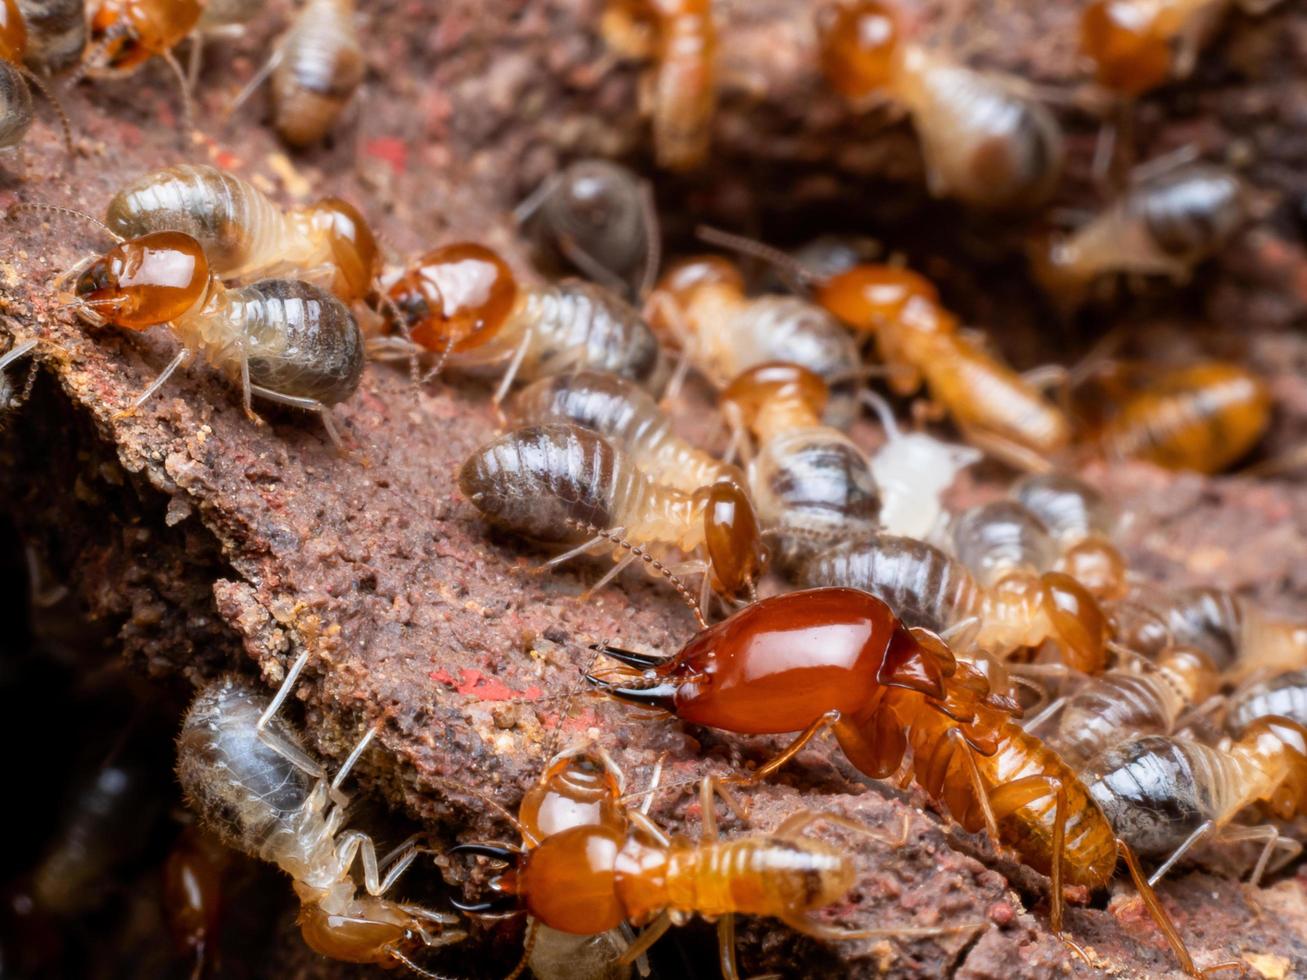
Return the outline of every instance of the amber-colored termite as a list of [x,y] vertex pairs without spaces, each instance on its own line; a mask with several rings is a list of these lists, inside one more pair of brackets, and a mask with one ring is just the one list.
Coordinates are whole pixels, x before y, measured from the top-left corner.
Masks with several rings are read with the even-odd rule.
[[[581,280],[570,279],[543,286],[521,286],[505,261],[487,246],[466,242],[439,247],[410,263],[388,289],[390,328],[408,337],[377,338],[372,347],[408,355],[414,350],[439,356],[438,369],[445,364],[471,370],[505,365],[494,401],[503,399],[515,378],[530,380],[583,368],[613,372],[656,392],[666,382],[666,363],[654,332],[635,309],[609,290]],[[394,310],[398,310],[403,322],[394,323]]]
[[648,100],[651,104],[656,159],[660,166],[677,171],[693,170],[706,160],[711,142],[713,119],[717,102],[715,57],[717,42],[711,0],[610,0],[603,25],[610,43],[627,54],[652,57],[654,63],[647,82]]
[[749,487],[764,527],[777,536],[780,562],[791,569],[806,557],[838,540],[868,536],[878,529],[880,499],[868,458],[845,434],[821,421],[828,397],[826,385],[814,373],[791,363],[768,363],[752,368],[735,378],[722,392],[722,408],[738,430],[747,429],[757,440],[748,468]]
[[1073,771],[1039,740],[1021,730],[975,668],[957,662],[934,633],[903,628],[883,601],[855,589],[827,588],[787,594],[759,601],[698,635],[675,656],[664,660],[609,647],[599,649],[643,673],[639,682],[624,687],[592,677],[596,686],[621,699],[666,709],[684,721],[747,735],[803,731],[786,749],[748,776],[728,777],[729,781],[751,782],[772,774],[823,729],[831,728],[849,761],[874,779],[897,773],[911,748],[910,772],[969,831],[987,829],[994,839],[1015,848],[1023,861],[1053,877],[1053,929],[1062,932],[1062,881],[1098,888],[1107,885],[1122,855],[1138,889],[1185,969],[1197,975],[1191,956],[1144,877],[1131,850],[1120,841]]
[[925,156],[929,189],[933,195],[955,197],[976,207],[1003,210],[1036,207],[1050,196],[1060,177],[1063,158],[1061,127],[1018,79],[991,71],[977,71],[960,64],[949,52],[930,48],[905,37],[899,8],[883,0],[842,0],[819,8],[817,21],[823,69],[832,86],[853,101],[888,100],[903,106],[911,115]]
[[183,831],[164,862],[162,900],[166,919],[178,952],[194,961],[193,980],[202,977],[217,940],[223,909],[223,880],[231,852],[209,835],[191,827]]
[[1110,538],[1117,519],[1100,493],[1080,479],[1063,474],[1055,473],[1026,476],[1012,487],[1011,497],[1041,521],[1053,538],[1062,554],[1056,567],[1071,576],[1100,601],[1123,598],[1128,588],[1126,559]]

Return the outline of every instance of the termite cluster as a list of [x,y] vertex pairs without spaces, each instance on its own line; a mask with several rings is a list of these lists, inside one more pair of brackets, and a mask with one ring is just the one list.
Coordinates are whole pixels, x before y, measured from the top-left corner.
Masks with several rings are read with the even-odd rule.
[[[284,709],[314,650],[296,650],[274,695],[239,673],[209,679],[189,703],[176,744],[176,773],[194,820],[165,857],[163,899],[180,953],[206,974],[230,850],[290,877],[304,943],[327,958],[444,978],[452,948],[491,917],[522,914],[530,921],[514,977],[602,977],[648,971],[647,952],[672,927],[697,916],[715,922],[722,977],[737,980],[736,915],[769,916],[822,943],[981,933],[985,921],[848,929],[828,921],[859,880],[853,855],[820,836],[823,824],[894,848],[907,841],[833,812],[800,810],[771,828],[720,836],[718,802],[748,823],[738,792],[767,781],[825,733],[859,776],[917,792],[947,818],[1049,879],[1048,925],[1078,953],[1063,886],[1102,892],[1122,869],[1182,970],[1197,977],[1232,964],[1197,962],[1154,886],[1180,862],[1255,843],[1247,874],[1256,883],[1301,853],[1291,819],[1307,815],[1307,624],[1219,588],[1165,589],[1132,565],[1123,515],[1080,472],[1090,461],[1219,474],[1250,456],[1272,419],[1270,388],[1250,367],[1214,358],[1164,365],[1103,355],[1023,373],[1005,361],[934,281],[903,258],[827,241],[791,253],[737,233],[702,226],[668,263],[652,182],[613,160],[577,159],[519,202],[513,216],[532,248],[536,270],[478,239],[448,237],[411,256],[390,255],[361,209],[336,196],[289,208],[233,170],[194,161],[147,172],[79,210],[23,199],[14,208],[111,238],[50,285],[93,338],[166,326],[178,342],[174,358],[110,420],[129,417],[198,356],[227,378],[252,422],[257,399],[316,413],[340,456],[323,465],[358,466],[333,414],[376,372],[407,366],[417,395],[452,382],[483,394],[501,430],[464,460],[456,477],[467,515],[550,552],[544,571],[602,551],[612,559],[584,600],[639,564],[673,589],[695,620],[679,650],[633,650],[617,639],[597,644],[570,697],[599,696],[731,736],[793,736],[758,766],[696,778],[701,835],[675,836],[650,815],[659,780],[637,795],[601,741],[551,756],[514,812],[490,800],[514,840],[445,842],[421,831],[385,854],[355,819],[346,784],[386,724],[373,717],[337,764],[316,758]],[[1056,113],[1022,80],[973,67],[886,0],[830,0],[812,12],[815,68],[859,112],[891,105],[912,120],[930,192],[995,216],[1035,212],[1057,193],[1067,150]],[[1030,274],[1064,313],[1118,274],[1185,279],[1242,231],[1250,188],[1226,163],[1188,158],[1157,162],[1113,187],[1107,203],[1069,234],[1032,231],[1025,242]],[[33,118],[27,84],[71,68],[78,79],[130,74],[157,57],[190,89],[176,49],[219,38],[255,15],[254,4],[102,0],[82,18],[53,3],[5,1],[0,14],[0,146],[17,145]],[[685,177],[711,161],[721,39],[714,4],[687,0],[611,0],[599,30],[616,52],[645,62],[655,164]],[[293,147],[321,141],[358,87],[367,68],[350,1],[308,0],[237,102],[268,81],[275,129]],[[1098,0],[1083,13],[1081,47],[1118,112],[1165,81],[1186,79],[1227,2]],[[29,874],[24,901],[31,915],[70,916],[110,843],[129,838],[126,777],[97,775],[82,797],[104,820],[68,829]],[[29,391],[43,341],[15,332],[0,360],[0,411],[18,410]],[[1007,486],[962,507],[956,476],[985,459]],[[457,891],[415,901],[403,896],[408,872],[437,866]],[[450,784],[450,794],[489,800],[486,788]],[[761,287],[760,262],[786,287]]]

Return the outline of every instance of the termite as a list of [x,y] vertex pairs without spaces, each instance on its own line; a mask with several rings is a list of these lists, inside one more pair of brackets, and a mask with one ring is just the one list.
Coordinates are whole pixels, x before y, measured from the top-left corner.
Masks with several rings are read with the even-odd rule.
[[1140,388],[1110,408],[1107,422],[1087,434],[1086,442],[1108,459],[1139,459],[1170,470],[1217,474],[1249,453],[1269,427],[1272,401],[1266,382],[1250,369],[1230,362],[1212,361],[1158,371],[1148,376]]
[[[389,326],[406,335],[378,338],[372,344],[378,352],[392,351],[407,356],[416,350],[438,355],[438,363],[466,369],[503,369],[493,401],[500,403],[516,378],[527,380],[583,368],[607,371],[630,379],[657,393],[667,378],[667,366],[656,336],[640,314],[617,295],[595,284],[573,279],[540,286],[521,286],[505,261],[495,251],[476,243],[457,243],[434,249],[409,264],[389,289]],[[404,321],[395,323],[395,310]]]
[[747,496],[733,481],[718,482],[688,494],[652,482],[626,454],[592,431],[571,423],[545,423],[511,431],[476,452],[462,466],[458,482],[465,497],[489,519],[515,533],[539,542],[576,545],[548,563],[549,568],[600,546],[615,546],[626,554],[592,590],[600,588],[637,558],[669,580],[701,620],[700,607],[675,574],[648,552],[650,546],[669,547],[686,556],[702,551],[704,560],[679,566],[680,570],[704,572],[704,582],[726,597],[751,594],[767,559],[758,524]]
[[735,265],[721,256],[703,256],[676,263],[662,276],[645,306],[652,326],[682,353],[683,365],[691,365],[719,389],[747,369],[768,362],[794,363],[817,374],[831,390],[825,421],[842,428],[848,425],[856,414],[855,387],[863,374],[861,357],[849,333],[819,307],[798,297],[779,294],[749,297],[745,293],[743,276]]
[[1128,588],[1126,559],[1110,538],[1117,524],[1111,509],[1100,493],[1078,478],[1057,473],[1032,475],[1021,478],[1012,488],[1011,497],[1041,521],[1056,542],[1061,553],[1057,567],[1075,579],[1100,601],[1123,598]]
[[273,128],[285,142],[294,147],[305,147],[321,141],[330,133],[366,73],[366,60],[355,22],[354,0],[308,0],[300,10],[291,26],[277,43],[272,57],[249,82],[233,104],[233,112],[266,80],[270,80]]
[[33,120],[33,111],[29,85],[36,87],[49,101],[60,121],[66,148],[70,155],[73,151],[71,125],[61,103],[41,78],[24,63],[34,57],[29,27],[22,10],[16,0],[0,0],[0,148],[16,146],[22,142]]
[[683,721],[743,734],[802,733],[777,755],[747,775],[727,777],[726,782],[751,783],[770,776],[823,730],[830,729],[849,761],[869,777],[884,779],[899,771],[911,747],[911,773],[969,831],[988,829],[993,838],[1015,848],[1023,861],[1053,878],[1052,928],[1062,933],[1062,880],[1098,888],[1108,884],[1120,853],[1149,909],[1187,972],[1197,975],[1191,956],[1143,875],[1133,853],[1119,840],[1073,771],[1039,741],[1019,728],[974,668],[958,662],[933,633],[904,628],[885,602],[861,590],[827,587],[762,599],[699,634],[671,658],[657,658],[608,646],[596,648],[642,673],[623,685],[588,674],[590,681],[612,697],[669,711]]
[[349,303],[364,298],[378,285],[382,253],[366,220],[349,202],[331,196],[304,207],[283,211],[255,186],[230,173],[208,165],[183,164],[145,174],[118,191],[106,207],[105,222],[114,233],[128,239],[159,231],[183,232],[195,238],[203,247],[213,273],[231,279],[284,274],[290,270],[310,281],[321,275],[339,297]]
[[1307,729],[1298,723],[1276,715],[1251,721],[1238,740],[1222,749],[1177,736],[1144,736],[1116,744],[1093,762],[1086,777],[1091,795],[1121,835],[1142,855],[1165,859],[1152,876],[1153,883],[1162,878],[1195,844],[1214,835],[1225,841],[1259,841],[1265,844],[1251,876],[1254,884],[1264,875],[1276,847],[1285,849],[1290,860],[1303,850],[1296,841],[1282,836],[1274,826],[1230,826],[1231,819],[1258,802],[1284,821],[1307,811]]
[[1072,694],[1054,701],[1025,727],[1038,734],[1074,769],[1081,770],[1103,751],[1127,737],[1171,733],[1182,715],[1214,695],[1220,687],[1220,675],[1205,654],[1194,648],[1175,647],[1142,670],[1116,667],[1086,681]]
[[82,77],[103,78],[120,78],[133,74],[151,59],[157,57],[167,65],[178,83],[187,129],[194,130],[194,116],[188,81],[173,52],[174,48],[195,31],[204,7],[202,0],[97,0],[90,12],[90,31],[89,42],[74,82]]
[[777,537],[779,564],[792,569],[806,557],[838,540],[869,536],[879,529],[880,498],[867,456],[846,434],[821,422],[829,392],[819,376],[795,364],[765,363],[745,371],[726,386],[721,397],[724,412],[737,430],[745,429],[754,435],[757,447],[748,464],[748,484],[763,526]]
[[1271,715],[1284,716],[1300,724],[1307,725],[1307,668],[1300,668],[1285,672],[1237,691],[1230,696],[1225,713],[1225,723],[1232,735],[1241,736],[1251,723],[1257,719]]
[[17,0],[17,6],[27,27],[28,39],[26,63],[32,70],[50,75],[59,73],[71,67],[79,61],[87,43],[87,26],[84,0]]
[[711,142],[713,118],[717,101],[715,56],[717,42],[711,0],[611,0],[605,19],[605,32],[611,44],[631,55],[651,54],[654,64],[646,84],[652,111],[655,156],[659,166],[676,171],[693,170],[707,159]]
[[625,166],[598,158],[578,160],[545,180],[515,209],[514,216],[535,242],[538,263],[549,273],[560,272],[564,263],[603,286],[641,298],[649,292],[658,270],[660,244],[657,216],[650,184]]
[[720,966],[724,980],[738,980],[733,917],[744,914],[776,917],[796,931],[828,941],[934,935],[976,928],[972,926],[846,930],[820,922],[812,913],[843,898],[856,882],[856,870],[847,852],[803,834],[808,827],[825,820],[877,839],[884,838],[854,821],[815,811],[798,811],[770,833],[718,840],[713,781],[707,777],[699,784],[703,826],[700,842],[669,838],[655,823],[630,810],[624,820],[577,826],[554,833],[523,851],[483,844],[458,845],[453,853],[474,854],[511,862],[511,868],[492,879],[501,900],[472,907],[474,911],[509,908],[518,903],[535,919],[562,932],[590,935],[627,924],[646,927],[618,962],[630,962],[654,944],[673,925],[682,924],[696,914],[717,922]]
[[166,324],[182,343],[178,353],[123,414],[132,414],[159,389],[178,368],[198,354],[240,382],[246,414],[253,419],[252,396],[317,413],[335,445],[341,444],[329,407],[350,397],[358,387],[364,365],[362,336],[351,313],[337,298],[313,285],[295,280],[269,279],[239,288],[227,288],[211,274],[202,245],[186,234],[164,231],[118,242],[110,251],[80,267],[73,289],[73,306],[79,316],[93,324],[109,324],[137,332]]
[[[1212,35],[1220,19],[1233,4],[1232,0],[1093,0],[1082,12],[1080,24],[1080,44],[1082,52],[1093,63],[1098,83],[1121,96],[1136,97],[1174,78],[1183,79],[1192,73],[1202,47]],[[1250,14],[1262,14],[1280,0],[1235,0]]]
[[1100,672],[1106,665],[1106,623],[1101,609],[1084,588],[1063,573],[1022,574],[1011,581],[981,585],[964,564],[927,542],[886,534],[838,543],[812,556],[799,569],[795,580],[804,587],[837,586],[864,590],[885,599],[909,625],[938,633],[963,650],[972,643],[985,652],[1002,658],[1023,647],[1037,647],[1046,640],[1054,641],[1065,665],[1083,672]]
[[169,929],[178,952],[194,961],[193,975],[194,980],[200,980],[218,937],[223,905],[223,880],[231,852],[209,835],[189,826],[179,837],[164,862],[162,904]]
[[817,22],[823,71],[834,88],[855,103],[888,98],[909,112],[922,145],[931,195],[955,198],[975,207],[998,210],[1034,208],[1049,198],[1060,178],[1064,152],[1061,130],[1053,116],[1030,95],[1019,79],[991,71],[979,72],[960,64],[947,51],[935,50],[905,38],[898,9],[881,0],[846,0],[820,9]]
[[1164,276],[1184,282],[1198,263],[1216,254],[1248,220],[1246,196],[1241,180],[1228,168],[1200,163],[1176,168],[1139,182],[1067,238],[1039,239],[1032,249],[1032,268],[1038,280],[1058,299],[1074,304],[1096,280],[1110,273]]
[[616,448],[624,452],[641,471],[654,482],[689,494],[725,479],[744,484],[743,474],[735,467],[690,444],[673,431],[671,421],[651,395],[631,381],[616,374],[581,369],[573,373],[561,373],[542,378],[521,389],[511,400],[507,417],[516,427],[551,422],[572,422],[599,433]]
[[[344,830],[350,800],[339,788],[378,731],[370,727],[333,778],[304,749],[296,732],[277,714],[308,657],[303,653],[288,671],[279,692],[270,700],[247,680],[228,675],[202,688],[187,712],[178,741],[177,773],[188,801],[205,826],[230,847],[277,866],[291,876],[300,905],[299,923],[305,943],[321,955],[348,962],[404,966],[423,977],[435,977],[411,960],[414,951],[448,945],[465,937],[453,928],[458,916],[384,897],[421,851],[412,839],[379,861],[372,838],[360,830]],[[350,873],[357,857],[363,868],[364,895]]]

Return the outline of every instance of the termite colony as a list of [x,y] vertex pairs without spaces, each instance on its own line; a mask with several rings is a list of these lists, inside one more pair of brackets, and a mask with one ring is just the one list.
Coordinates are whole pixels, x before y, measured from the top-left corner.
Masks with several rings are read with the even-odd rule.
[[[370,466],[362,402],[409,397],[397,426],[441,400],[466,407],[480,441],[440,483],[487,554],[564,580],[587,579],[577,608],[646,593],[625,570],[642,565],[684,629],[677,649],[640,650],[642,636],[589,636],[548,727],[561,739],[578,700],[599,704],[584,744],[546,747],[521,798],[502,803],[504,787],[423,774],[451,812],[476,800],[509,840],[427,826],[384,854],[345,788],[350,773],[370,782],[413,718],[361,703],[350,742],[308,738],[295,694],[304,677],[333,670],[316,644],[331,628],[287,628],[275,692],[240,671],[210,671],[181,717],[174,765],[189,812],[159,864],[173,963],[213,976],[233,864],[272,868],[289,881],[303,943],[324,957],[442,980],[500,916],[526,922],[509,979],[648,976],[659,938],[698,917],[716,924],[717,960],[696,976],[782,966],[753,939],[737,951],[736,916],[767,918],[839,952],[936,943],[956,951],[1001,922],[973,914],[871,922],[859,866],[914,847],[912,817],[899,830],[853,816],[857,806],[794,807],[753,827],[750,806],[780,774],[806,793],[796,760],[820,747],[847,788],[883,784],[931,808],[988,861],[1023,864],[1048,884],[1022,887],[1052,932],[1092,967],[1067,903],[1091,901],[1119,880],[1145,913],[1132,925],[1192,977],[1241,966],[1238,937],[1194,936],[1156,886],[1188,861],[1258,884],[1299,857],[1307,797],[1307,621],[1217,586],[1165,587],[1141,561],[1139,518],[1103,493],[1115,470],[1218,475],[1252,460],[1275,412],[1271,383],[1252,366],[1191,344],[1168,361],[1126,356],[1117,323],[1084,342],[1084,357],[1019,371],[968,317],[998,306],[969,302],[952,265],[917,242],[824,236],[791,251],[749,234],[698,223],[733,103],[728,6],[704,0],[605,0],[593,43],[638,68],[639,107],[649,126],[648,174],[609,159],[575,158],[534,187],[519,186],[502,216],[529,246],[518,255],[484,227],[451,232],[400,255],[346,196],[297,194],[293,204],[232,153],[156,167],[59,202],[18,191],[9,217],[31,216],[84,244],[48,284],[65,322],[58,342],[1,313],[0,426],[25,406],[42,368],[85,355],[130,372],[124,334],[155,330],[171,353],[149,381],[97,398],[98,423],[118,431],[151,424],[180,367],[223,375],[208,409],[264,423],[255,408],[278,404],[317,415],[327,441],[282,416],[257,438],[291,442],[326,473]],[[1266,211],[1242,154],[1188,147],[1123,172],[1139,135],[1130,120],[1162,86],[1188,87],[1222,17],[1256,19],[1275,5],[1209,0],[1093,0],[1077,20],[1087,103],[986,66],[897,0],[822,0],[802,12],[808,72],[853,124],[904,121],[916,142],[922,195],[960,213],[958,238],[985,228],[1066,336],[1133,296],[1177,297]],[[29,84],[46,93],[58,72],[86,89],[166,67],[180,88],[187,141],[204,142],[193,107],[204,43],[211,75],[260,8],[244,0],[0,0],[0,147],[19,147],[35,121]],[[233,113],[266,83],[271,131],[296,153],[348,132],[377,51],[352,0],[305,0],[228,104]],[[14,904],[34,935],[72,917],[149,818],[117,749],[77,791],[79,811],[23,876]],[[678,762],[681,779],[634,779],[635,725],[683,726],[734,764]],[[1290,450],[1229,479],[1292,472],[1307,456]],[[1065,183],[1077,173],[1098,202],[1069,217]],[[1064,138],[1089,107],[1101,115],[1097,141]],[[75,168],[78,132],[51,94]],[[497,570],[524,593],[540,584],[518,570]],[[748,737],[785,737],[763,756]],[[517,723],[505,712],[496,752]]]

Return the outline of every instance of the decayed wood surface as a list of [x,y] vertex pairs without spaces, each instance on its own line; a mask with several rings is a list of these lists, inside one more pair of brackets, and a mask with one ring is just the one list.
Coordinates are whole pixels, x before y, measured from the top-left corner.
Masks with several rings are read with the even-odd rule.
[[[91,616],[116,629],[114,650],[156,679],[177,673],[196,683],[226,669],[258,670],[271,688],[306,643],[316,652],[296,696],[314,750],[338,760],[377,717],[386,725],[358,771],[361,785],[443,840],[511,835],[480,800],[449,791],[457,782],[513,808],[551,749],[592,738],[607,748],[638,787],[663,753],[669,783],[764,758],[775,741],[718,737],[581,696],[561,724],[559,695],[576,687],[590,641],[609,639],[669,653],[693,633],[692,619],[669,591],[633,574],[586,602],[578,598],[599,566],[534,576],[543,555],[487,531],[456,490],[456,466],[496,430],[485,384],[441,381],[416,391],[403,370],[371,365],[356,396],[336,411],[351,451],[337,455],[313,420],[269,410],[265,427],[248,423],[232,388],[206,367],[178,376],[133,419],[112,417],[167,362],[174,341],[160,332],[137,338],[75,326],[61,309],[50,280],[102,242],[91,227],[26,213],[8,222],[0,290],[14,332],[44,337],[36,394],[5,430],[5,490],[18,527]],[[1199,351],[1246,358],[1271,376],[1279,412],[1268,455],[1307,439],[1307,263],[1295,214],[1307,184],[1307,16],[1292,3],[1260,22],[1235,18],[1193,83],[1166,91],[1140,108],[1146,153],[1193,141],[1239,154],[1258,193],[1259,221],[1195,288],[1178,295],[1156,289],[1064,324],[1035,297],[1007,245],[1016,233],[960,222],[953,209],[917,200],[919,166],[908,127],[889,118],[853,118],[819,85],[804,0],[721,3],[725,87],[715,163],[700,179],[658,182],[671,236],[684,235],[689,214],[794,240],[848,214],[941,279],[947,298],[1022,365],[1077,356],[1109,325],[1123,324],[1140,350],[1178,359]],[[379,2],[364,13],[372,68],[356,123],[331,146],[289,160],[250,109],[224,125],[220,112],[253,69],[278,25],[274,11],[237,44],[212,46],[198,94],[207,135],[178,149],[174,97],[161,68],[122,83],[83,85],[69,99],[83,152],[70,166],[44,117],[3,179],[1,203],[41,201],[99,212],[124,179],[180,159],[231,167],[288,203],[332,192],[356,201],[377,224],[397,257],[451,238],[476,238],[505,250],[528,275],[507,214],[512,204],[564,159],[593,153],[647,160],[646,125],[635,110],[638,68],[614,59],[596,33],[597,2]],[[900,849],[844,837],[863,869],[857,889],[832,918],[851,927],[987,922],[987,930],[937,939],[819,945],[762,920],[741,929],[742,962],[748,974],[1045,977],[1064,973],[1166,976],[1174,963],[1127,887],[1069,918],[1091,968],[1048,933],[1042,881],[917,810],[925,801],[864,783],[823,743],[771,783],[746,794],[762,829],[803,807],[834,810],[891,834],[911,812],[909,844]],[[1136,567],[1166,583],[1234,586],[1289,612],[1307,599],[1307,493],[1297,483],[1169,476],[1141,466],[1095,466],[1087,473],[1135,516],[1126,540]],[[1307,881],[1293,873],[1257,891],[1204,873],[1177,874],[1162,891],[1201,965],[1234,957],[1270,977],[1307,970]],[[973,5],[959,21],[993,31],[975,57],[1071,88],[1073,6],[1059,2],[1025,13],[1016,5]],[[493,975],[513,962],[512,934],[500,927],[435,962],[448,972]],[[1068,109],[1073,159],[1065,204],[1093,202],[1085,177],[1095,121]],[[267,969],[317,978],[352,973],[306,954],[291,933]],[[671,828],[697,833],[698,813],[689,796],[663,793],[653,813]],[[1001,493],[1002,472],[986,470],[957,487],[959,503]]]

